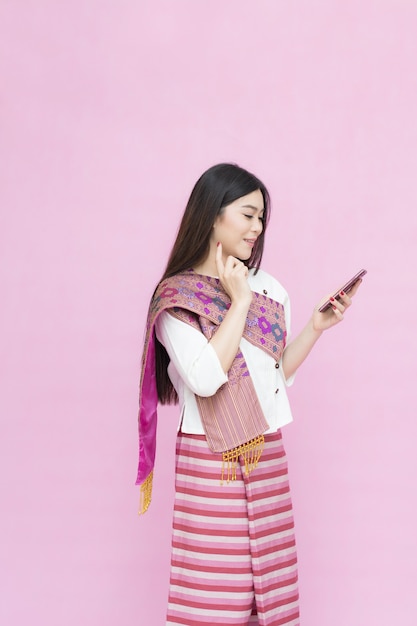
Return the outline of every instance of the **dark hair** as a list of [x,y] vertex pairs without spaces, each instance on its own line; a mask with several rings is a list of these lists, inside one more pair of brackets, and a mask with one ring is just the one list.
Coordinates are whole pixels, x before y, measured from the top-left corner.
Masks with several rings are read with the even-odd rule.
[[[205,260],[209,252],[211,234],[213,225],[217,217],[223,212],[224,208],[239,198],[257,190],[261,191],[264,203],[264,216],[262,233],[257,237],[250,259],[242,261],[250,268],[255,268],[255,272],[259,269],[263,253],[265,233],[269,218],[270,210],[270,196],[264,184],[255,176],[246,170],[234,164],[222,163],[209,168],[197,181],[188,200],[175,242],[169,257],[167,265],[160,281],[196,266]],[[167,369],[169,362],[169,357],[165,349],[160,342],[156,340],[156,376],[159,401],[163,404],[176,403],[177,395],[167,374]]]

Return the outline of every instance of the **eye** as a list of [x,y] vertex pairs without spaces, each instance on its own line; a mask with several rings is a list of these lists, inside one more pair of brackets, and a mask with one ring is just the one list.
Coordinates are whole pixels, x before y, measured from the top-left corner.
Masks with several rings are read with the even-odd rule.
[[[255,215],[245,214],[242,215],[248,219],[252,219],[256,217]],[[258,217],[259,221],[263,224],[265,219],[263,215]]]

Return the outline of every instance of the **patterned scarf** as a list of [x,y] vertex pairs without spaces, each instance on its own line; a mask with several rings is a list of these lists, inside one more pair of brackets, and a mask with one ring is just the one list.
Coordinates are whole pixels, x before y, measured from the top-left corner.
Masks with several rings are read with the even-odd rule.
[[[152,299],[148,316],[140,385],[139,420],[139,466],[136,484],[141,486],[141,512],[145,512],[150,503],[156,444],[157,398],[155,367],[155,338],[154,325],[159,314],[166,309],[175,317],[192,326],[210,340],[223,320],[231,302],[218,279],[200,275],[191,270],[166,279],[159,284]],[[226,472],[227,480],[236,478],[236,463],[241,454],[244,459],[247,474],[256,466],[263,449],[263,434],[269,427],[261,408],[249,371],[242,353],[239,350],[228,373],[228,381],[211,397],[195,396],[209,448],[214,452],[223,452],[222,481]],[[278,362],[285,347],[286,331],[284,306],[265,295],[253,292],[251,305],[249,309],[243,334],[244,338],[270,355]]]

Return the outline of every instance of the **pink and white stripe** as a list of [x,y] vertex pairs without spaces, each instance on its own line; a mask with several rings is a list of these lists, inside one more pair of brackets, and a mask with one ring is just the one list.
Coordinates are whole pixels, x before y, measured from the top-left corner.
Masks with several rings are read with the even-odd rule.
[[176,472],[176,491],[174,511],[170,587],[167,623],[188,626],[201,626],[212,624],[243,626],[251,624],[262,626],[299,626],[296,547],[286,457],[279,431],[274,434],[265,436],[265,447],[258,465],[249,476],[245,475],[243,458],[240,462],[236,481],[220,484],[222,455],[213,453],[208,448],[205,437],[179,433],[177,443]]

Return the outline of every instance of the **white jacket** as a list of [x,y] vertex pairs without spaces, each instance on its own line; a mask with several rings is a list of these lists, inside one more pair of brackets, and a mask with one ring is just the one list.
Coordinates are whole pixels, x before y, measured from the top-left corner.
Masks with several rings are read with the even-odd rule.
[[[156,323],[156,336],[166,349],[170,358],[168,373],[179,398],[181,432],[193,434],[204,434],[195,396],[212,396],[228,379],[221,366],[215,351],[203,334],[188,324],[175,318],[165,310],[158,317]],[[286,391],[286,387],[292,384],[294,376],[286,381],[282,368],[281,360],[277,369],[275,360],[264,351],[242,338],[240,347],[248,367],[262,409],[270,427],[267,433],[273,432],[292,421],[292,415]],[[248,280],[252,291],[265,294],[284,305],[288,344],[290,333],[290,304],[287,292],[278,281],[261,269],[254,276],[254,270],[250,270]]]

